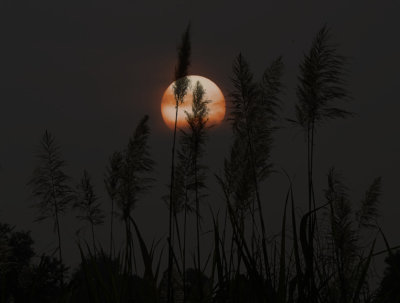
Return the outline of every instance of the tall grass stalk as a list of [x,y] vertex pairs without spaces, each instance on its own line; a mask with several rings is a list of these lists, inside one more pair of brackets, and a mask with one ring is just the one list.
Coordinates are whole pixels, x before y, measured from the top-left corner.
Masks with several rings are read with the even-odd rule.
[[[310,211],[316,207],[313,181],[315,134],[317,126],[327,120],[348,117],[351,113],[343,109],[336,107],[336,103],[348,99],[348,93],[345,88],[345,82],[344,78],[345,72],[344,66],[346,62],[345,57],[338,54],[336,46],[330,42],[330,31],[325,25],[317,34],[313,42],[309,53],[305,56],[300,68],[299,84],[297,90],[298,102],[295,107],[296,113],[296,119],[291,121],[300,126],[304,131],[306,136],[307,150],[307,171],[308,193],[308,210]],[[312,279],[307,281],[310,292],[315,290],[315,282],[312,275],[314,263],[312,259],[314,248],[314,234],[316,226],[316,211],[309,217],[308,232],[309,243],[311,251],[306,261],[310,272],[305,274]]]
[[60,263],[63,263],[62,250],[61,227],[60,216],[64,214],[75,198],[75,194],[69,184],[70,178],[64,171],[65,162],[61,157],[60,148],[55,141],[55,137],[51,133],[46,130],[40,142],[40,149],[37,154],[38,163],[28,184],[32,189],[32,194],[36,201],[34,206],[38,208],[40,214],[35,221],[41,221],[52,217],[54,224],[54,229],[57,235],[58,243],[57,251]]
[[176,136],[178,116],[178,111],[179,107],[183,102],[189,86],[188,69],[190,62],[191,45],[190,40],[190,24],[182,36],[181,45],[178,48],[178,63],[175,69],[175,74],[174,94],[176,103],[175,106],[175,117],[173,139],[171,158],[170,192],[169,215],[168,244],[169,248],[168,257],[168,287],[167,302],[170,303],[173,299],[173,295],[171,292],[171,284],[173,260],[173,246],[172,242],[173,234],[173,216],[174,212],[173,205],[173,191],[175,179],[175,158]]
[[113,237],[113,232],[115,212],[115,205],[116,199],[118,195],[118,191],[120,179],[119,174],[123,161],[123,157],[122,153],[117,151],[113,153],[109,160],[109,165],[106,169],[106,173],[104,179],[104,183],[108,194],[111,201],[110,220],[110,238],[109,253],[112,258],[113,255],[113,246],[114,242]]

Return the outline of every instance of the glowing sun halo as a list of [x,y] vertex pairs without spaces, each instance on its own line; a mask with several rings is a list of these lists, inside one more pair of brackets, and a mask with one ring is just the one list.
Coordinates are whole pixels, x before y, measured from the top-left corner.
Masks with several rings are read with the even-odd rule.
[[[207,105],[209,110],[208,125],[219,124],[223,119],[225,115],[225,99],[221,91],[215,83],[205,77],[194,75],[188,76],[190,83],[190,87],[186,96],[185,96],[183,104],[179,105],[178,114],[177,127],[183,127],[187,124],[185,111],[191,112],[191,109],[193,97],[193,90],[198,80],[205,90],[205,96],[204,100],[208,100],[211,102]],[[168,127],[172,129],[174,128],[176,109],[175,107],[176,103],[173,91],[173,82],[164,92],[161,102],[161,109],[163,120]]]

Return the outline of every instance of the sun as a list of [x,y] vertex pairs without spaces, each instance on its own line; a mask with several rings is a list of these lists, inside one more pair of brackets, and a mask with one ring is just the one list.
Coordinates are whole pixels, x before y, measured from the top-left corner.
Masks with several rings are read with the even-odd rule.
[[[196,75],[190,75],[188,77],[190,81],[190,86],[187,95],[185,96],[183,104],[179,105],[178,112],[177,127],[184,128],[187,124],[185,111],[191,113],[192,102],[193,98],[193,90],[198,80],[205,90],[204,100],[209,100],[208,106],[209,112],[208,119],[208,125],[217,125],[221,123],[224,118],[226,109],[226,104],[224,96],[222,92],[214,82],[204,77]],[[169,128],[173,129],[175,124],[176,104],[173,89],[174,83],[171,83],[164,93],[161,102],[161,111],[164,122]]]

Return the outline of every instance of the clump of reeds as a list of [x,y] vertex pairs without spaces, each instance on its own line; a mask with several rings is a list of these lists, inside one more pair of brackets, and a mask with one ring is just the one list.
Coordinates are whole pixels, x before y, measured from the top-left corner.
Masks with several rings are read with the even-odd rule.
[[[176,116],[172,148],[169,193],[165,198],[169,212],[167,268],[160,276],[163,253],[154,242],[148,246],[134,218],[133,211],[141,197],[151,186],[153,165],[148,146],[149,129],[147,116],[140,121],[126,148],[112,155],[105,178],[106,188],[111,201],[111,218],[109,254],[95,245],[94,224],[103,218],[83,217],[91,224],[93,248],[80,246],[81,264],[66,287],[61,302],[205,302],[356,303],[381,302],[369,286],[370,266],[375,254],[376,239],[380,234],[386,243],[385,251],[394,254],[378,224],[378,207],[381,194],[381,178],[375,178],[358,205],[353,202],[342,176],[333,168],[328,172],[326,188],[322,192],[325,199],[317,201],[314,183],[315,150],[318,126],[329,120],[348,117],[352,114],[340,106],[341,102],[349,99],[345,81],[345,59],[331,42],[330,32],[326,26],[318,32],[300,67],[299,83],[297,89],[296,118],[289,121],[304,130],[307,153],[307,196],[305,200],[295,195],[293,180],[288,176],[288,189],[282,202],[283,215],[280,233],[273,238],[263,215],[270,199],[261,189],[274,170],[271,155],[274,134],[279,128],[283,86],[283,58],[276,58],[266,69],[258,82],[243,55],[239,54],[233,63],[233,90],[230,95],[230,118],[233,137],[229,155],[225,158],[222,173],[214,175],[223,193],[225,209],[216,213],[210,210],[213,248],[206,252],[201,245],[202,218],[206,212],[202,204],[206,191],[203,158],[208,127],[207,104],[213,100],[204,100],[205,91],[200,82],[194,85],[192,113],[186,113],[188,127],[177,140],[177,114],[189,87],[187,75],[190,61],[190,33],[188,27],[179,46],[178,61],[174,76],[175,86]],[[72,197],[66,183],[67,177],[61,170],[64,163],[60,158],[52,136],[46,133],[42,141],[43,152],[40,156],[41,163],[32,180],[34,196],[43,200],[39,205],[46,217],[54,217],[59,231],[58,214]],[[90,214],[100,214],[92,208],[98,206],[87,174],[84,174],[80,187],[83,197],[78,204]],[[118,213],[125,229],[125,248],[116,253],[113,237],[113,218]],[[196,232],[194,250],[187,246],[188,218],[193,215]],[[306,201],[308,207],[302,217],[297,217],[295,209],[299,200]],[[48,179],[58,175],[58,192],[49,186]],[[144,273],[139,273],[136,264],[140,260],[144,266]],[[374,236],[367,241],[362,237],[366,233]],[[61,259],[61,240],[58,236]],[[192,252],[192,263],[187,259]]]

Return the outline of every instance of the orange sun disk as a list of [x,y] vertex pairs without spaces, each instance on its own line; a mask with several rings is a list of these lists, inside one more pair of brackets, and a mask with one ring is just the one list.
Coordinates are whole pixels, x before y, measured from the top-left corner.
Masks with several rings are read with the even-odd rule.
[[[185,111],[192,113],[193,90],[197,81],[203,86],[205,93],[204,100],[208,100],[211,102],[207,104],[209,110],[208,117],[208,125],[216,125],[221,123],[224,118],[226,109],[226,104],[225,99],[221,91],[215,83],[205,77],[194,75],[189,75],[190,85],[187,95],[185,96],[183,104],[179,105],[178,112],[177,127],[181,128],[187,126],[186,115]],[[173,82],[165,91],[161,101],[161,111],[164,122],[170,129],[174,129],[176,110],[176,103],[173,90]]]

